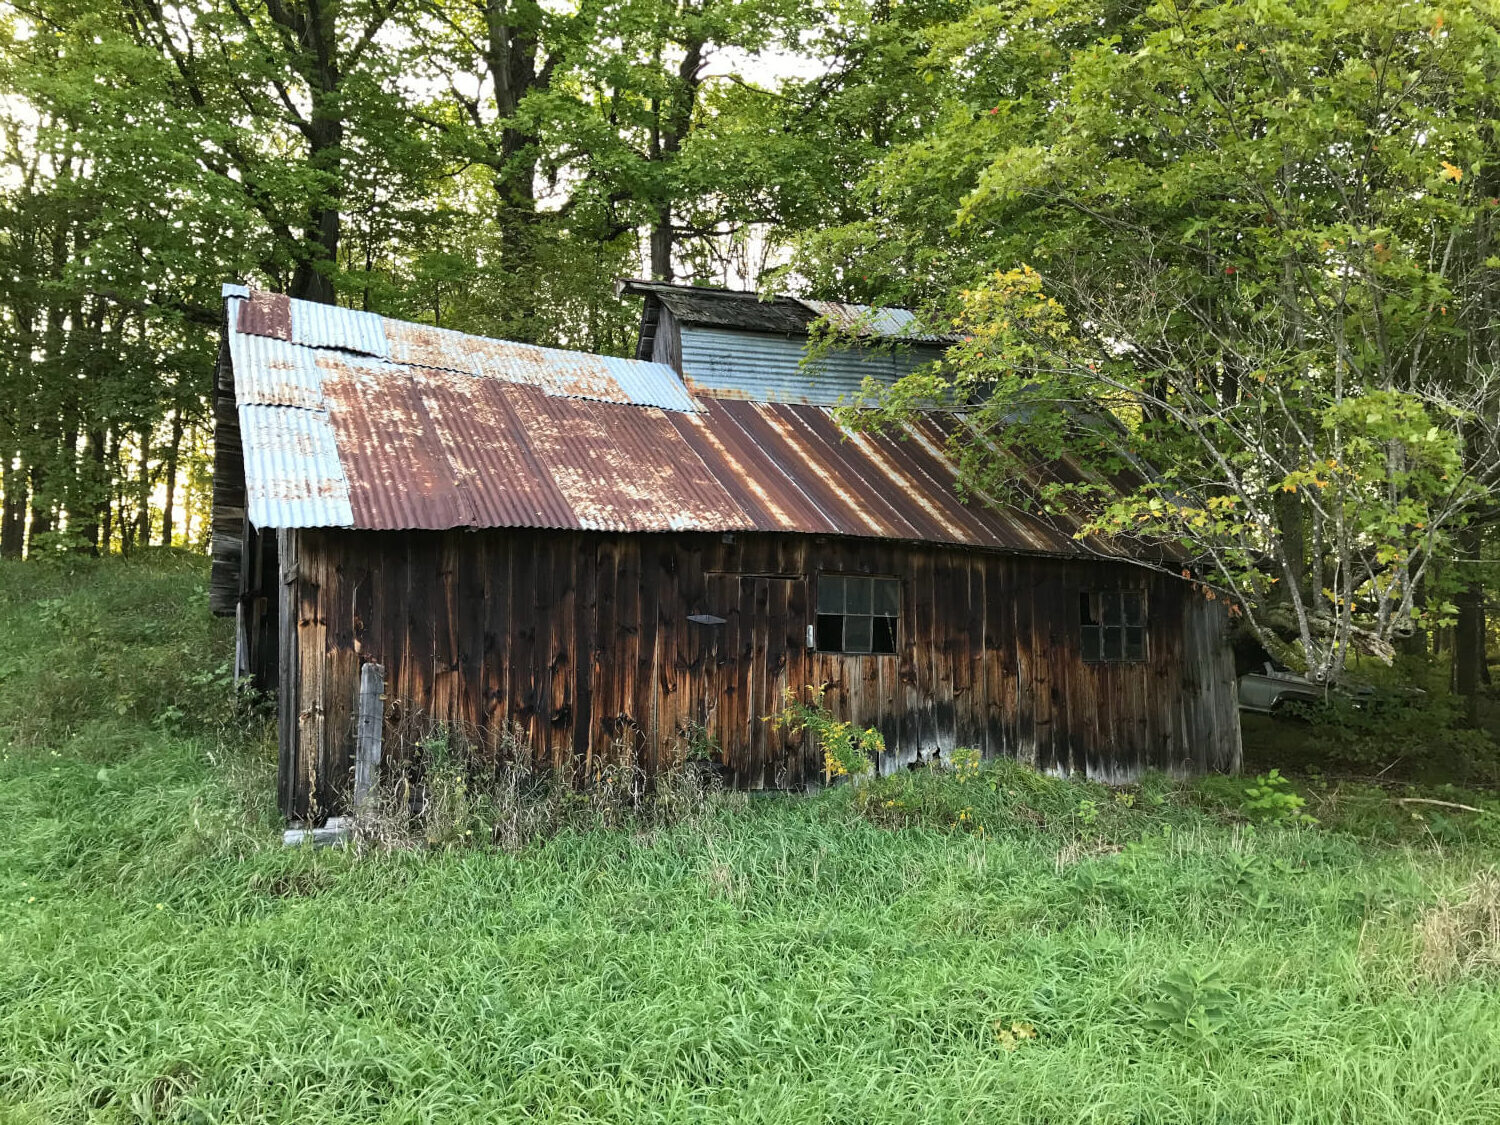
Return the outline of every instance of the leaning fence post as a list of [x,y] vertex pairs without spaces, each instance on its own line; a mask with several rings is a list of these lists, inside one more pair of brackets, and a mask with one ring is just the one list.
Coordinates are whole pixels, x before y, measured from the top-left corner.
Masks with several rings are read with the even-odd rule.
[[361,669],[357,708],[353,806],[356,813],[363,811],[378,777],[381,760],[384,711],[384,672],[382,664],[364,663]]

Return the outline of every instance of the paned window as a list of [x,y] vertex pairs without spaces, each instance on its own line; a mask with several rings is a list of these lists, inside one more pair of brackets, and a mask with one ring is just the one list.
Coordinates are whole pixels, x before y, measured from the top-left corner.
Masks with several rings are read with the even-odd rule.
[[1089,662],[1130,662],[1146,660],[1146,610],[1144,592],[1137,590],[1082,592],[1080,608],[1082,658]]
[[900,583],[899,579],[823,574],[817,580],[816,631],[816,649],[830,652],[892,654],[896,652],[898,619],[900,606]]

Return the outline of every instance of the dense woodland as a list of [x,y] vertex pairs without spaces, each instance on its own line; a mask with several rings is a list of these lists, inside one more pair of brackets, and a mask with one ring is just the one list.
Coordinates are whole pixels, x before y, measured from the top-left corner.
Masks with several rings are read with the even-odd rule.
[[[1500,19],[1488,3],[1341,3],[1336,0],[1004,0],[854,0],[836,5],[748,0],[6,0],[0,7],[0,497],[0,555],[129,552],[148,544],[204,545],[211,436],[206,400],[225,280],[510,339],[622,354],[633,346],[636,309],[613,296],[615,277],[637,275],[912,307],[965,339],[944,369],[905,380],[862,420],[873,426],[941,393],[980,403],[978,426],[1004,438],[958,449],[974,485],[1012,502],[1087,509],[1100,531],[1179,543],[1201,562],[1199,577],[1287,664],[1336,679],[1354,658],[1451,652],[1458,690],[1475,699],[1485,678],[1486,580],[1494,586],[1500,286]],[[1112,482],[1108,489],[1008,497],[1014,457],[1047,457],[1065,448]],[[1121,494],[1121,468],[1155,467]]]

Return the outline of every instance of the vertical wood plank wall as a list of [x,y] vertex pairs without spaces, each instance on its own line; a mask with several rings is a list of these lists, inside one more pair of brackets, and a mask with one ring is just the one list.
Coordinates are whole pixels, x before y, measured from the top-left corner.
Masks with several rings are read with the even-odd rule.
[[[881,770],[969,745],[1048,769],[1123,781],[1150,767],[1181,773],[1238,769],[1240,742],[1232,658],[1223,640],[1225,613],[1180,580],[1126,564],[1011,555],[882,541],[783,535],[637,535],[517,530],[429,532],[302,531],[281,534],[282,807],[297,817],[342,811],[350,789],[359,667],[366,660],[383,664],[394,721],[457,723],[480,739],[492,739],[507,722],[520,724],[540,760],[579,778],[601,757],[627,749],[648,772],[688,723],[702,723],[716,736],[734,783],[746,787],[792,787],[819,780],[819,762],[809,748],[764,723],[788,687],[826,683],[828,704],[843,717],[880,728],[889,746]],[[903,584],[897,655],[852,656],[809,651],[806,641],[818,571],[896,576]],[[1080,590],[1145,588],[1149,607],[1149,660],[1134,664],[1084,664],[1078,644]],[[722,626],[691,623],[690,613],[723,617]],[[400,759],[399,737],[387,740],[387,760]]]

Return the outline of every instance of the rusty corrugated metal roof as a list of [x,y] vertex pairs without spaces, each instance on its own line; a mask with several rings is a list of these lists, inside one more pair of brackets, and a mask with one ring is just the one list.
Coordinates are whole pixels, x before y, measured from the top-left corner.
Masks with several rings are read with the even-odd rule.
[[[945,444],[963,421],[954,415],[926,415],[897,435],[848,434],[824,406],[691,397],[679,379],[680,409],[640,402],[635,368],[660,366],[543,349],[384,320],[379,341],[367,321],[342,325],[335,316],[299,328],[299,301],[282,317],[282,301],[235,293],[226,301],[253,520],[259,526],[342,526],[371,529],[479,527],[571,528],[638,532],[763,531],[887,538],[1065,555],[1115,551],[1018,511],[961,501]],[[310,338],[338,340],[345,348],[297,343]],[[661,373],[644,374],[646,387]]]

